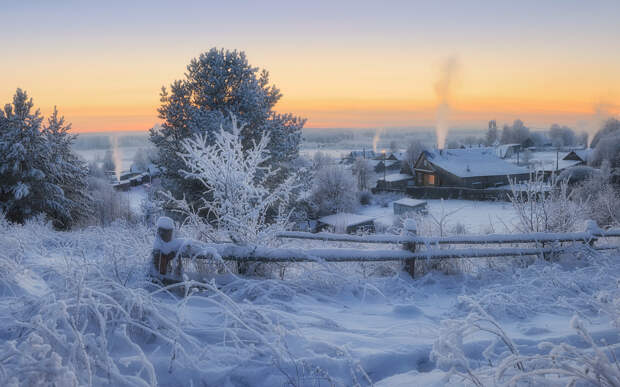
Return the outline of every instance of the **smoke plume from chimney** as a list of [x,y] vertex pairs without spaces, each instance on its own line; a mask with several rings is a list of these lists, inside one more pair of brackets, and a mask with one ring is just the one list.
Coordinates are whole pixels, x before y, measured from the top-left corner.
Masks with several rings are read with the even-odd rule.
[[459,69],[459,62],[455,56],[451,56],[444,60],[440,67],[439,78],[435,84],[435,90],[438,102],[437,106],[436,133],[438,149],[444,149],[448,130],[448,122],[451,108],[450,104],[453,90],[457,80]]
[[378,149],[378,144],[381,136],[384,130],[385,129],[378,129],[375,134],[373,138],[373,142],[372,143],[374,152],[377,153]]

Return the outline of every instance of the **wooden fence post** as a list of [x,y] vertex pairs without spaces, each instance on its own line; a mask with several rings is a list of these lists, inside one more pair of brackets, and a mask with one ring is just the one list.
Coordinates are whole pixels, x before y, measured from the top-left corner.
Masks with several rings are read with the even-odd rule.
[[593,235],[602,231],[595,220],[587,220],[585,223],[585,232],[591,234],[590,238],[587,242],[590,247],[594,247],[594,244],[597,240],[597,238]]
[[[173,220],[167,217],[160,217],[157,222],[156,246],[160,246],[172,242],[174,231],[174,224]],[[168,264],[175,256],[177,252],[175,251],[170,251],[167,253],[162,252],[158,247],[155,247],[152,252],[153,264],[156,270],[158,270],[159,274],[163,276],[167,274],[167,268]]]
[[[404,220],[403,229],[402,235],[410,237],[414,237],[417,236],[417,222],[413,219],[409,218]],[[409,273],[412,278],[415,278],[415,257],[410,259],[406,259],[404,268],[407,273]],[[404,249],[415,252],[416,248],[416,244],[407,242],[403,244]]]

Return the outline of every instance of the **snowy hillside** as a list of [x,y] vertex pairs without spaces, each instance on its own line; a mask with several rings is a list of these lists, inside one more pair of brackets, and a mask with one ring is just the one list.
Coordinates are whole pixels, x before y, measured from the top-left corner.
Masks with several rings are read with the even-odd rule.
[[[579,249],[552,263],[542,260],[472,260],[465,275],[446,275],[433,272],[413,280],[393,265],[334,264],[289,266],[284,279],[238,277],[232,274],[211,276],[190,292],[184,287],[161,288],[145,280],[154,231],[148,228],[121,225],[61,233],[35,220],[23,226],[0,224],[0,282],[1,334],[0,385],[25,384],[166,386],[189,385],[327,386],[372,385],[379,386],[505,384],[513,378],[547,368],[562,368],[545,382],[566,384],[572,377],[567,370],[584,373],[584,360],[575,357],[574,352],[595,359],[594,366],[606,367],[603,357],[614,366],[603,370],[618,382],[617,364],[609,358],[619,343],[618,312],[620,263],[618,254],[607,256]],[[598,353],[590,351],[591,345],[578,335],[581,320],[598,345],[607,347]],[[554,349],[555,363],[544,357],[554,344],[567,343]],[[591,367],[586,376],[597,371]]]

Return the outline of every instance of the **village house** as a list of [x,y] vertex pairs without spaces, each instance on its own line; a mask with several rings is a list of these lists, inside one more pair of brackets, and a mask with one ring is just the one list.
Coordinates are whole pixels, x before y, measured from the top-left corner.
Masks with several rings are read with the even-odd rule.
[[590,155],[592,154],[591,149],[582,149],[580,150],[573,150],[563,157],[562,160],[569,161],[577,161],[578,163],[574,165],[584,165],[588,163]]
[[521,181],[529,179],[530,171],[525,167],[516,165],[500,158],[496,154],[494,148],[480,147],[482,148],[448,149],[444,150],[424,151],[415,163],[416,186],[472,188],[476,189],[493,188],[509,184],[511,180]]

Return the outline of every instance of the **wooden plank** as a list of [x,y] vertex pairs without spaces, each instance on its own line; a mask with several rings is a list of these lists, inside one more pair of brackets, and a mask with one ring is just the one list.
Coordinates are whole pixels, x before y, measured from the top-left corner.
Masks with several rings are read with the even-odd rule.
[[[528,248],[469,249],[432,249],[415,252],[404,250],[371,250],[349,249],[291,249],[258,247],[252,248],[228,244],[218,246],[216,249],[223,260],[239,262],[331,262],[376,262],[399,261],[411,262],[415,259],[447,259],[522,256],[530,256],[570,250],[575,246],[560,247]],[[213,259],[211,255],[198,254],[191,256],[183,253],[182,258],[191,259]],[[619,246],[605,246],[600,248],[594,248],[594,250],[617,249]]]
[[467,235],[440,237],[403,236],[382,234],[361,236],[344,234],[297,232],[281,232],[276,235],[280,238],[309,239],[315,240],[347,242],[364,243],[402,244],[411,243],[426,245],[449,244],[496,244],[519,243],[541,243],[564,242],[589,242],[599,236],[620,236],[620,230],[615,231],[613,230],[608,232],[592,234],[588,232],[558,233],[559,234],[547,233],[505,234],[494,234],[475,236]]

